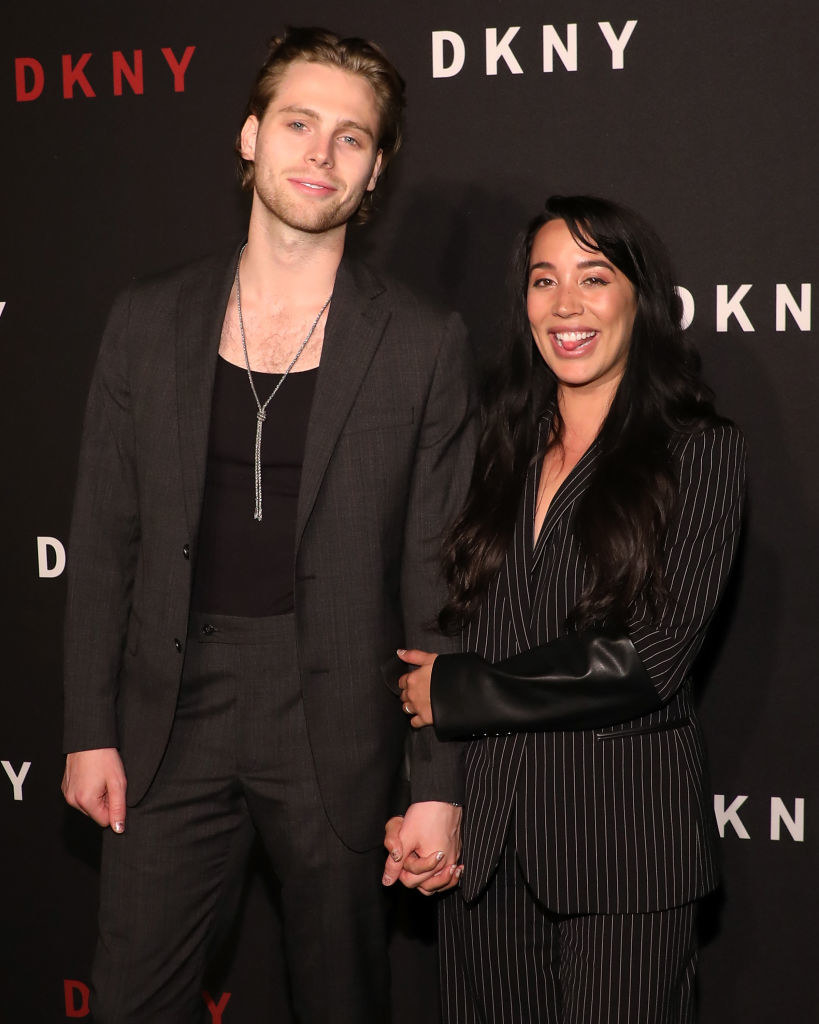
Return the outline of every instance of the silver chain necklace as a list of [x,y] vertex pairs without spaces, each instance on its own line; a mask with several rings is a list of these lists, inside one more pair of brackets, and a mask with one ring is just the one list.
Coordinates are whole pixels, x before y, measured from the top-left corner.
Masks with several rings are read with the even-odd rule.
[[267,407],[278,391],[310,340],[322,316],[330,303],[332,294],[324,303],[297,351],[266,401],[262,405],[258,395],[250,366],[242,313],[239,268],[242,256],[246,246],[243,245],[238,257],[235,275],[236,301],[241,340],[250,387],[257,407],[257,422],[254,455],[254,473],[255,495],[254,520],[262,521],[261,453],[262,426],[266,418]]

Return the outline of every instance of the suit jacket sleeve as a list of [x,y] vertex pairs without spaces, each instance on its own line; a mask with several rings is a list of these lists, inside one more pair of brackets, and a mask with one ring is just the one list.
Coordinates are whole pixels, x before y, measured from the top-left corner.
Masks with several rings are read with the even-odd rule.
[[[452,315],[447,322],[422,422],[408,502],[401,578],[402,600],[407,646],[435,652],[454,650],[459,641],[442,635],[434,623],[446,597],[440,567],[441,542],[444,533],[461,509],[471,475],[476,439],[474,363],[461,319]],[[412,800],[462,801],[462,744],[440,742],[431,728],[412,731],[409,753]]]
[[86,410],[68,551],[68,590],[65,625],[65,703],[64,746],[65,752],[118,745],[115,708],[117,680],[126,634],[134,577],[139,528],[133,430],[125,344],[130,315],[130,300],[127,292],[116,300],[107,324],[92,381]]
[[661,705],[654,687],[629,637],[620,631],[601,628],[567,634],[547,643],[491,665],[473,653],[437,658],[433,666],[431,692],[435,731],[439,738],[467,737],[476,738],[491,734],[533,731],[587,729],[613,725],[656,711]]
[[741,433],[727,423],[679,441],[674,453],[679,487],[677,507],[666,539],[664,569],[668,597],[659,609],[652,608],[646,600],[639,600],[623,632],[592,631],[565,636],[493,666],[471,654],[456,654],[437,659],[433,670],[431,696],[437,728],[442,736],[484,734],[488,732],[595,728],[620,722],[652,712],[671,699],[688,675],[725,585],[737,545],[745,487],[746,453]]
[[662,702],[667,702],[687,678],[726,584],[739,539],[745,493],[747,456],[743,436],[733,424],[727,423],[682,439],[674,452],[680,499],[666,538],[664,574],[669,597],[656,612],[644,601],[639,601],[627,624],[629,634]]

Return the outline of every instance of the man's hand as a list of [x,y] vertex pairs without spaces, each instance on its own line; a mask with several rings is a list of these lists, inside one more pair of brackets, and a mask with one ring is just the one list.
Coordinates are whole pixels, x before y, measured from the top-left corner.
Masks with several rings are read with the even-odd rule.
[[430,697],[431,675],[433,664],[438,654],[413,649],[396,651],[400,659],[417,668],[399,678],[404,712],[411,716],[410,724],[415,728],[432,725],[433,719]]
[[68,753],[66,760],[66,765],[62,783],[62,791],[68,804],[86,814],[103,827],[110,826],[114,832],[121,833],[125,831],[126,805],[125,796],[127,783],[124,769],[118,750],[114,748],[101,748]]
[[458,884],[463,866],[457,864],[461,845],[460,838],[461,808],[444,802],[425,801],[412,804],[404,817],[393,817],[387,824],[384,844],[389,854],[384,868],[383,884],[389,886],[399,879],[407,888],[418,888],[425,896],[452,888]]

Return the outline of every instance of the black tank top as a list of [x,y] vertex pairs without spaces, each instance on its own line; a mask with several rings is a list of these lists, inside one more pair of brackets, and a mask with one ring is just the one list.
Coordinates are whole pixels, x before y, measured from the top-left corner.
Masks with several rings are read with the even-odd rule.
[[[296,511],[308,421],[318,369],[290,373],[266,409],[261,448],[263,520],[254,521],[254,453],[256,426],[256,407],[245,369],[218,357],[211,413],[205,489],[201,517],[191,607],[195,611],[244,616],[267,616],[292,611]],[[277,385],[281,375],[253,372],[254,382],[262,404]]]

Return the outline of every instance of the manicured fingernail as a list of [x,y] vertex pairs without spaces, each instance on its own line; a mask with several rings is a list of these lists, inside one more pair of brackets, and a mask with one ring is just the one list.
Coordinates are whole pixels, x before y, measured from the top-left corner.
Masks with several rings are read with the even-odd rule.
[[464,868],[463,864],[456,869],[456,876],[459,880],[461,878]]
[[444,851],[437,851],[435,856],[436,862],[440,862],[444,857],[445,856]]
[[403,656],[406,652],[406,649],[397,649],[397,652],[396,652],[399,657]]
[[401,855],[399,850],[393,849],[390,855],[395,862],[399,862],[401,859]]
[[385,874],[382,878],[382,884],[386,886],[390,886],[392,883],[393,879],[389,877],[389,876]]
[[115,833],[123,833],[125,830],[125,825],[124,821],[117,821],[113,823],[112,828]]

